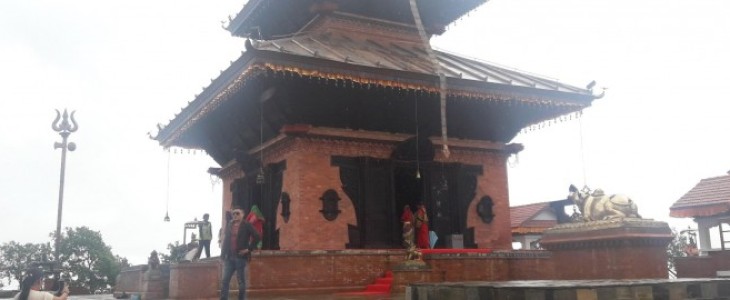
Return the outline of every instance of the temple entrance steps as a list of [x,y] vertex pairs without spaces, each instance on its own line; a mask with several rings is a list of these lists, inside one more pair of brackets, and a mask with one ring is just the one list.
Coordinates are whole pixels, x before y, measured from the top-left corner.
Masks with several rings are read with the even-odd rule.
[[345,299],[349,297],[379,296],[386,296],[391,294],[391,289],[393,280],[393,276],[391,271],[386,271],[383,276],[375,279],[374,283],[368,285],[364,290],[360,291],[339,293],[336,294],[337,297]]

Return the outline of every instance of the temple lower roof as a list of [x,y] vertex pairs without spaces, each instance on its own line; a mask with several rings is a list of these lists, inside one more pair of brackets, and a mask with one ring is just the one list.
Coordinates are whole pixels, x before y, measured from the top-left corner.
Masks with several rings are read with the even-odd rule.
[[[289,37],[266,41],[250,40],[246,41],[246,51],[199,95],[166,125],[161,126],[156,138],[164,147],[175,146],[194,148],[201,148],[200,136],[206,131],[198,123],[215,120],[209,117],[221,105],[231,101],[257,101],[253,99],[237,99],[241,97],[263,97],[266,89],[262,80],[297,78],[308,82],[352,89],[356,93],[363,94],[372,89],[384,89],[396,95],[407,93],[414,97],[432,99],[440,93],[439,78],[414,26],[341,13],[333,13],[315,19],[297,33]],[[579,88],[551,79],[442,51],[436,51],[436,57],[446,78],[446,91],[449,110],[472,122],[489,119],[490,124],[472,124],[462,122],[450,125],[448,130],[456,134],[463,133],[461,138],[507,142],[521,129],[527,126],[579,111],[588,106],[597,98],[590,89]],[[278,127],[293,121],[282,115],[267,137],[273,137]],[[372,130],[356,124],[330,122],[319,126],[342,126]],[[401,122],[392,120],[389,126],[402,126]],[[390,132],[408,132],[395,128],[386,128]],[[477,109],[480,101],[487,105]],[[311,113],[325,113],[325,109]],[[196,133],[188,134],[193,128]]]

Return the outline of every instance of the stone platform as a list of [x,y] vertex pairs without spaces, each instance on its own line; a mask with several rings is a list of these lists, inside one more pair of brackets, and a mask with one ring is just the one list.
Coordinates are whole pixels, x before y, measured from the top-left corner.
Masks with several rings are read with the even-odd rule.
[[709,300],[730,299],[730,279],[707,278],[709,279],[679,279],[675,280],[661,279],[637,280],[545,280],[523,281],[487,282],[420,283],[409,285],[406,289],[405,300],[509,300],[513,299],[538,300],[558,299],[565,300],[668,300],[701,299]]

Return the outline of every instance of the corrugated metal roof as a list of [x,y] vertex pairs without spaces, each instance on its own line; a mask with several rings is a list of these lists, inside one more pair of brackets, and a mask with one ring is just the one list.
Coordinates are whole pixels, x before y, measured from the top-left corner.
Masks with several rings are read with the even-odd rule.
[[[346,63],[361,66],[435,75],[434,68],[421,44],[412,42],[370,38],[357,39],[346,35],[340,31],[312,33],[269,41],[252,41],[252,46],[256,49],[262,51],[269,51]],[[591,95],[591,91],[566,84],[554,80],[503,67],[490,63],[474,59],[467,58],[443,51],[435,51],[443,71],[447,77],[459,79],[513,86]]]
[[713,215],[727,212],[730,207],[730,175],[724,175],[722,176],[714,177],[703,179],[694,187],[673,204],[670,210],[670,214],[675,217],[692,217]]

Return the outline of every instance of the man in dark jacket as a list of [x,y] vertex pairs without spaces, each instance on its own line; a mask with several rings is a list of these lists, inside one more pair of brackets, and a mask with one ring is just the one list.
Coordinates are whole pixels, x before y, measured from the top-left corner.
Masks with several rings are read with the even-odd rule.
[[237,207],[232,210],[232,220],[226,225],[222,245],[221,258],[223,261],[223,280],[221,289],[220,300],[228,300],[230,280],[234,272],[237,274],[239,289],[238,299],[241,300],[245,299],[246,292],[245,269],[250,256],[260,239],[259,235],[252,225],[244,220],[244,213],[243,209]]

